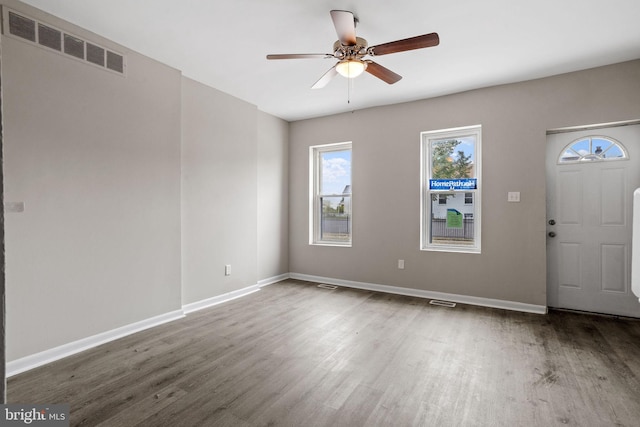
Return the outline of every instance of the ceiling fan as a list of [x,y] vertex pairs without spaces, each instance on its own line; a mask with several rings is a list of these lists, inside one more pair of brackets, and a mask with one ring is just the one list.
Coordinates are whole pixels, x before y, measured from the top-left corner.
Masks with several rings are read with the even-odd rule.
[[432,33],[386,43],[370,47],[365,39],[356,36],[355,29],[358,20],[352,12],[341,10],[332,10],[330,13],[339,39],[333,44],[333,53],[327,54],[271,54],[266,56],[267,60],[322,58],[329,59],[333,58],[339,61],[323,75],[311,88],[316,89],[324,87],[338,74],[348,78],[356,77],[365,71],[389,84],[394,84],[403,77],[369,59],[363,59],[367,56],[377,56],[435,46],[439,45],[439,37],[437,33]]

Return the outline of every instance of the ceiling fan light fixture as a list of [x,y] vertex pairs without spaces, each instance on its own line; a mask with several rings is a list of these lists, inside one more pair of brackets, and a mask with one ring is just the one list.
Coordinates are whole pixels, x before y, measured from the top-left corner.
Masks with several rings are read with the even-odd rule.
[[318,58],[334,58],[338,60],[311,88],[318,89],[324,87],[338,74],[350,79],[357,77],[365,71],[377,78],[390,85],[394,84],[401,80],[402,76],[369,59],[362,59],[368,56],[378,56],[436,46],[440,43],[438,33],[431,33],[385,43],[370,47],[366,39],[356,36],[355,28],[358,21],[352,12],[344,10],[331,10],[331,16],[338,38],[334,43],[332,53],[324,54],[267,54],[267,60]]
[[347,78],[354,78],[362,74],[365,70],[367,66],[366,62],[359,60],[344,60],[339,62],[336,66],[336,71],[341,75]]

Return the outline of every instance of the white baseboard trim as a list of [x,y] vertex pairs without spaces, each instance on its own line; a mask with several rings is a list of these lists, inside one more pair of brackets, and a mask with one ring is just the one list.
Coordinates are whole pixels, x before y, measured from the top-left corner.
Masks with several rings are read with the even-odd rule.
[[269,278],[263,279],[258,281],[258,286],[261,287],[267,286],[276,283],[290,278],[290,274],[289,273],[285,273],[280,275]]
[[473,305],[546,315],[548,307],[517,302],[461,295],[376,284],[323,277],[297,273],[288,273],[261,280],[255,285],[196,302],[184,305],[182,309],[147,319],[109,331],[85,338],[12,361],[6,363],[6,376],[10,377],[46,364],[120,338],[166,323],[182,318],[187,314],[257,292],[260,288],[289,278],[373,291],[410,296],[428,299],[437,299]]
[[290,276],[286,274],[265,280],[263,284],[258,284],[193,303],[184,305],[182,309],[147,319],[109,331],[85,338],[15,360],[6,363],[6,376],[10,377],[46,364],[120,338],[172,321],[182,318],[187,314],[250,294],[259,291],[261,286],[265,286],[286,279]]
[[10,377],[32,369],[117,339],[169,322],[182,318],[187,314],[257,292],[262,287],[289,278],[288,274],[260,281],[265,283],[258,284],[193,303],[183,305],[182,309],[147,319],[109,331],[59,346],[48,350],[11,361],[6,363],[6,376]]
[[182,307],[185,314],[188,314],[200,310],[238,298],[239,298],[260,290],[260,285],[256,284],[248,287],[209,298],[192,303],[187,304]]
[[463,295],[453,294],[400,287],[368,283],[337,279],[296,273],[289,273],[290,279],[295,279],[360,289],[430,299],[444,300],[459,303],[494,308],[523,312],[539,314],[547,314],[547,306],[536,305],[518,302]]
[[100,345],[156,326],[182,318],[185,316],[182,310],[178,310],[157,316],[82,339],[31,355],[22,358],[7,362],[6,367],[6,376],[10,377],[29,370]]

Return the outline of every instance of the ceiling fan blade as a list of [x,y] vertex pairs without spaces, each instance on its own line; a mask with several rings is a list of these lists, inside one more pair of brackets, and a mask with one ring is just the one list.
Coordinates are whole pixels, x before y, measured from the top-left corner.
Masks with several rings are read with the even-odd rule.
[[403,78],[399,75],[375,62],[371,61],[367,61],[367,67],[365,71],[382,80],[389,84],[393,84],[397,82]]
[[333,55],[329,54],[270,54],[265,57],[269,60],[290,59],[303,59],[324,58],[333,58]]
[[355,23],[356,21],[354,16],[350,11],[336,10],[332,10],[330,13],[339,39],[343,46],[352,46],[356,44]]
[[335,65],[325,73],[312,87],[312,89],[319,89],[325,87],[338,73]]
[[374,55],[382,55],[411,50],[425,48],[439,45],[439,37],[437,33],[431,33],[423,35],[378,45],[370,48]]

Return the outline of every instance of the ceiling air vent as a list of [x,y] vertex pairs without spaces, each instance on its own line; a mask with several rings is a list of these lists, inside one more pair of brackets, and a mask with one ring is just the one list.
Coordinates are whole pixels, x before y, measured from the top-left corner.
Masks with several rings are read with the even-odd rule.
[[16,14],[12,12],[9,12],[9,30],[10,34],[14,35],[21,38],[34,42],[36,41],[36,22],[32,20]]
[[104,67],[105,65],[105,49],[87,42],[86,45],[86,54],[87,52],[86,60],[99,66]]
[[63,54],[92,65],[124,75],[125,67],[125,56],[107,49],[89,41],[64,32],[47,24],[7,9],[3,7],[3,14],[5,34]]
[[69,55],[73,56],[80,59],[84,59],[84,41],[68,34],[64,34],[64,52]]
[[107,68],[120,73],[124,73],[124,60],[123,56],[107,50]]
[[62,32],[56,29],[47,26],[42,24],[38,24],[38,41],[40,45],[53,49],[57,51],[62,51]]

